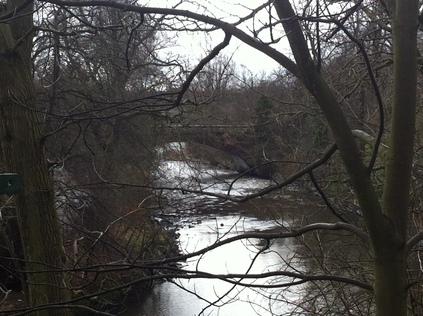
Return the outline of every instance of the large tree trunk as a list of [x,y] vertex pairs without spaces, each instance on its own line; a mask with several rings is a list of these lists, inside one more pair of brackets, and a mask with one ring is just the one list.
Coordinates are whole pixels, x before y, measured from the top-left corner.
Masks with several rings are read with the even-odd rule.
[[390,254],[386,254],[382,257],[374,257],[374,272],[375,276],[374,287],[374,293],[377,310],[377,315],[384,316],[407,316],[407,285],[406,262],[406,256],[404,255],[404,251],[399,251],[396,249],[391,249],[393,250]]
[[406,245],[407,235],[409,194],[413,153],[416,99],[417,71],[417,33],[418,0],[388,0],[387,4],[391,12],[394,53],[394,62],[393,97],[390,140],[386,160],[385,183],[383,196],[381,204],[371,181],[370,174],[362,160],[359,151],[347,122],[336,99],[310,56],[308,46],[289,0],[275,0],[276,9],[280,18],[285,20],[284,28],[300,72],[300,78],[317,101],[324,113],[330,126],[360,204],[369,234],[373,252],[374,272],[374,291],[378,316],[407,316],[407,300]]
[[391,10],[394,60],[393,97],[391,120],[391,130],[385,166],[385,183],[382,202],[382,209],[391,224],[391,228],[385,241],[374,243],[375,285],[375,296],[377,308],[377,315],[407,315],[407,285],[405,244],[407,240],[408,212],[410,193],[411,172],[414,150],[414,144],[416,109],[417,79],[417,52],[418,0],[391,0],[386,2]]
[[[27,293],[28,305],[35,306],[66,301],[70,298],[70,291],[65,287],[63,272],[63,248],[56,213],[52,179],[48,169],[42,137],[42,122],[35,108],[35,96],[31,60],[32,36],[28,36],[32,25],[32,7],[30,4],[22,13],[24,17],[15,19],[11,24],[0,24],[0,142],[7,171],[18,173],[21,179],[22,187],[16,197],[16,207],[24,252],[26,276],[29,293]],[[37,315],[52,315],[52,310],[38,311]],[[66,315],[70,314],[68,310],[53,311],[54,314]],[[8,8],[18,8],[19,3],[9,3]]]

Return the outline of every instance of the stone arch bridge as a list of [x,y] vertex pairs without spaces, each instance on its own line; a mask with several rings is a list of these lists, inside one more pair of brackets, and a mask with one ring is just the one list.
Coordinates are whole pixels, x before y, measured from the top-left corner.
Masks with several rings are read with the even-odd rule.
[[169,142],[184,142],[197,144],[210,147],[223,153],[231,157],[238,172],[244,173],[265,178],[270,178],[272,173],[271,163],[269,164],[269,157],[265,157],[263,149],[263,140],[257,137],[254,130],[254,126],[250,125],[234,125],[212,124],[192,124],[188,125],[176,124],[168,125],[167,134],[164,141]]

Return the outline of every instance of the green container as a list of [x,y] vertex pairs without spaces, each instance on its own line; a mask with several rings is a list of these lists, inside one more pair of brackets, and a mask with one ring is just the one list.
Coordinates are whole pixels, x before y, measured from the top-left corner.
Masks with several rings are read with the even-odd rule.
[[0,174],[0,194],[5,194],[10,195],[15,193],[20,189],[21,185],[19,176],[15,173],[2,173],[4,174]]

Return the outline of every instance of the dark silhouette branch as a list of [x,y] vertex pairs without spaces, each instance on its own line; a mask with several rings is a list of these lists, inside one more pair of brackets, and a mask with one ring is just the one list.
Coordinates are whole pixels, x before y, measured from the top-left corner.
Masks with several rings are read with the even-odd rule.
[[155,188],[161,190],[169,190],[180,191],[184,193],[190,193],[201,194],[216,197],[235,202],[243,202],[259,197],[263,196],[272,192],[280,189],[292,183],[296,180],[307,174],[311,171],[326,163],[337,150],[337,145],[333,144],[326,150],[320,158],[315,161],[293,175],[284,181],[275,185],[270,186],[255,193],[240,198],[231,196],[228,194],[223,194],[208,192],[201,190],[188,189],[182,188],[161,187]]
[[423,241],[423,231],[419,231],[419,232],[415,234],[415,235],[410,238],[406,244],[406,250],[407,252],[411,251],[411,249],[417,245],[422,239]]
[[340,220],[343,222],[347,222],[343,217],[334,207],[330,202],[328,198],[320,186],[312,171],[310,171],[309,174],[311,180],[315,188],[323,200],[326,205],[332,213],[333,214]]
[[297,76],[299,75],[297,65],[289,58],[272,47],[265,45],[260,41],[239,29],[235,25],[238,23],[232,24],[228,23],[216,18],[201,14],[194,13],[187,10],[182,10],[171,8],[165,8],[143,7],[135,5],[131,5],[119,2],[113,2],[100,0],[82,1],[71,1],[49,0],[41,2],[56,4],[62,6],[79,7],[100,6],[117,8],[126,11],[130,11],[137,12],[141,14],[160,14],[186,17],[201,22],[209,24],[222,29],[226,33],[228,33],[237,38],[246,44],[265,54],[279,63],[290,72]]
[[202,69],[208,63],[216,57],[222,49],[229,45],[230,40],[231,38],[231,34],[226,32],[225,33],[225,37],[223,41],[214,48],[213,49],[206,57],[202,59],[196,67],[191,71],[189,75],[185,81],[182,85],[182,87],[176,99],[174,107],[178,107],[181,103],[181,101],[185,93],[188,89],[191,83]]

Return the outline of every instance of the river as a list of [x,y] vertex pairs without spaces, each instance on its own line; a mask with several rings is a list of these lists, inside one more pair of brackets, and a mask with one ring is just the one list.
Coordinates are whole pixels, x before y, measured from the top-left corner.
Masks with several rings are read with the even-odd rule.
[[[295,286],[280,288],[272,285],[292,281],[288,278],[279,276],[262,279],[245,279],[241,281],[255,286],[246,287],[215,279],[203,278],[175,280],[157,285],[142,304],[131,311],[126,315],[137,316],[187,316],[196,315],[225,316],[282,315],[290,313],[295,305],[288,304],[301,299],[302,286]],[[271,231],[292,225],[289,218],[272,218],[265,212],[261,212],[261,207],[266,208],[276,205],[279,200],[268,198],[260,200],[256,203],[239,204],[228,202],[223,203],[219,200],[210,196],[192,195],[182,192],[168,191],[166,198],[170,205],[156,214],[156,221],[169,221],[177,228],[179,246],[182,253],[189,253],[206,247],[226,238],[253,231]],[[183,263],[183,269],[213,274],[256,274],[280,270],[301,271],[303,266],[295,259],[296,239],[275,240],[263,252],[264,242],[258,239],[250,239],[230,243]],[[227,170],[206,167],[200,164],[189,164],[179,161],[163,161],[160,171],[160,181],[167,186],[182,186],[217,193],[227,193],[229,188],[231,195],[240,196],[269,185],[269,181],[255,178],[243,178],[233,183],[231,182],[239,175]]]

